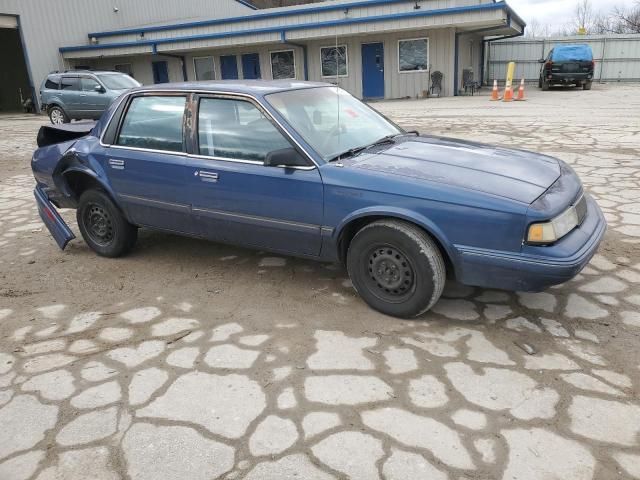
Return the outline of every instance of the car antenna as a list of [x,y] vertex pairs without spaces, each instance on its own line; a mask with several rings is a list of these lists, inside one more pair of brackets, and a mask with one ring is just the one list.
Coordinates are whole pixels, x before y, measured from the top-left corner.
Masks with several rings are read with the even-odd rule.
[[340,152],[341,144],[340,139],[341,135],[340,112],[340,105],[339,82],[339,60],[338,37],[338,32],[336,27],[335,44],[335,52],[334,56],[336,64],[336,85],[337,107],[337,148]]

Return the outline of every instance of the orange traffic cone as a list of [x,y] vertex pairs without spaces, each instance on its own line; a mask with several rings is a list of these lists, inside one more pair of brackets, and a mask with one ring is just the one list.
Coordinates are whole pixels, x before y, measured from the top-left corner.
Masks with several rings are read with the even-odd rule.
[[494,80],[493,87],[490,101],[496,101],[500,100],[499,95],[497,80],[495,78]]
[[525,81],[522,77],[518,91],[517,98],[514,100],[519,101],[525,101],[524,95],[525,85]]
[[507,82],[506,86],[505,84],[505,89],[502,101],[506,102],[513,101],[513,90],[510,82]]

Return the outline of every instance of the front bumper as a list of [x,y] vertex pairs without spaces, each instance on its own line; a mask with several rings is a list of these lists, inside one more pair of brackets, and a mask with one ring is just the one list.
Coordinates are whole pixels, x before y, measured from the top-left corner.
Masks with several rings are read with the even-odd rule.
[[460,263],[458,279],[461,283],[488,288],[523,291],[540,291],[547,287],[568,281],[578,274],[587,264],[595,253],[606,231],[606,222],[602,213],[596,202],[589,196],[585,194],[587,199],[587,213],[582,224],[553,245],[536,247],[528,246],[518,253],[485,250],[471,247],[459,247]]

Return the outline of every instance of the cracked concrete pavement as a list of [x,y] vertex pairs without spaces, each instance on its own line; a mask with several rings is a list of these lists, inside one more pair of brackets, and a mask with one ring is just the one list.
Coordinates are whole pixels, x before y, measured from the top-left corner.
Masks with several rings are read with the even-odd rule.
[[[536,150],[569,161],[604,210],[610,226],[599,254],[575,280],[538,294],[486,290],[449,283],[435,309],[414,322],[389,318],[369,310],[354,292],[343,268],[146,231],[132,255],[116,260],[97,258],[79,238],[61,253],[40,222],[33,199],[29,159],[42,118],[19,115],[0,117],[0,475],[0,480],[153,479],[436,479],[571,480],[640,478],[640,85],[595,85],[592,91],[561,89],[543,93],[529,88],[527,103],[491,103],[486,96],[378,103],[374,106],[409,129]],[[62,212],[75,229],[74,211]]]

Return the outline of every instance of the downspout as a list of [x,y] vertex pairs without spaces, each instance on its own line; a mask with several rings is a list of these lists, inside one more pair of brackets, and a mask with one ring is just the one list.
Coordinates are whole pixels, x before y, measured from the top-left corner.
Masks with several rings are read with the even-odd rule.
[[[160,55],[168,57],[178,59],[181,61],[181,65],[183,80],[184,81],[186,82],[188,80],[187,76],[186,63],[186,57],[183,55],[177,55],[162,52],[164,53],[160,53]],[[155,44],[153,46],[153,53],[154,55],[158,55],[157,48]]]
[[286,32],[283,30],[281,33],[281,43],[286,45],[290,45],[296,47],[301,48],[303,52],[303,58],[304,78],[305,82],[309,80],[308,69],[308,51],[306,45],[288,41],[286,38]]

